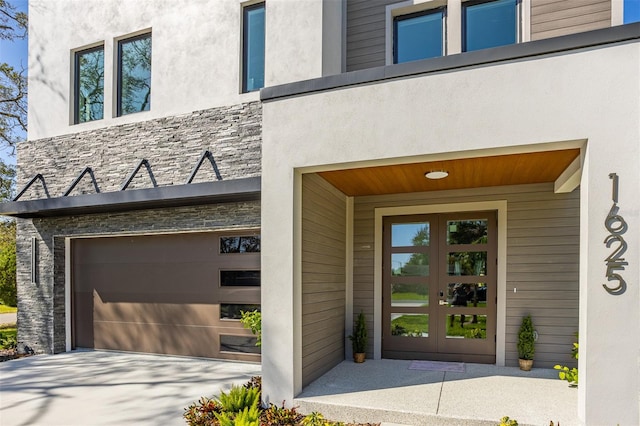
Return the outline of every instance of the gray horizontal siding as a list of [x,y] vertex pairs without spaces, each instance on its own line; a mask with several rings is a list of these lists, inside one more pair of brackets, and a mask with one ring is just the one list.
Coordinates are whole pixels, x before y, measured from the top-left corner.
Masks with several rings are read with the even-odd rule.
[[610,27],[611,23],[611,0],[531,0],[531,40],[536,40]]
[[379,196],[355,197],[354,205],[354,312],[364,311],[373,319],[374,225],[374,208],[384,207],[500,200],[507,200],[507,236],[506,359],[507,365],[517,365],[516,339],[521,320],[524,315],[531,314],[539,335],[535,364],[540,367],[551,367],[556,364],[576,365],[570,357],[570,352],[578,327],[579,280],[578,272],[579,230],[579,190],[568,194],[554,194],[552,183],[436,192]]
[[303,175],[302,225],[302,366],[303,386],[305,386],[332,368],[344,359],[345,290],[346,228],[346,197],[317,175]]
[[347,71],[352,71],[385,65],[385,15],[386,6],[398,2],[390,0],[347,0],[347,32],[346,61]]
[[[392,4],[401,2],[397,0],[347,0],[346,63],[347,71],[352,71],[385,65],[385,30],[386,6]],[[593,30],[611,26],[611,0],[531,0],[531,30],[531,40],[537,40]]]

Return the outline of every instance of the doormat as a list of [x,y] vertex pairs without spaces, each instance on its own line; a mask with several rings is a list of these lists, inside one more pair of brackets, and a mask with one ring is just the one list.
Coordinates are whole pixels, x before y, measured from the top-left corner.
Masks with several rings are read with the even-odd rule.
[[465,372],[465,363],[453,362],[427,361],[413,361],[408,368],[411,370],[440,371],[447,372],[458,372],[462,373]]

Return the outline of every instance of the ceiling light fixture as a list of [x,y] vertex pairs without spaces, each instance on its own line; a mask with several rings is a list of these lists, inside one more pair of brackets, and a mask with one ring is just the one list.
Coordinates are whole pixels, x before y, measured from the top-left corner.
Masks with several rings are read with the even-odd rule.
[[438,170],[434,171],[430,171],[424,174],[427,179],[435,180],[442,179],[448,177],[449,173],[447,171],[441,170]]

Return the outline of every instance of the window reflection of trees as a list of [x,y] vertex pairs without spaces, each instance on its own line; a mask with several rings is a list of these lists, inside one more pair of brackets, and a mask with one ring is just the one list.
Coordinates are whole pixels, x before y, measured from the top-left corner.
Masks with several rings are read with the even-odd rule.
[[[465,221],[451,221],[447,222],[447,241],[449,245],[472,244],[487,244],[488,240],[487,233],[487,220],[469,220]],[[486,275],[486,251],[476,251],[474,252],[464,252],[448,253],[449,275]]]
[[239,236],[235,237],[220,237],[220,253],[245,253],[260,252],[260,236]]
[[[429,257],[428,253],[413,253],[407,262],[397,266],[399,267],[393,270],[393,275],[400,276],[423,276],[428,275]],[[418,230],[412,239],[412,246],[416,247],[421,246],[429,246],[429,228],[428,224],[418,229]]]
[[120,77],[121,81],[120,94],[120,109],[121,114],[125,114],[142,111],[146,111],[150,109],[151,76],[151,35],[146,35],[141,37],[120,42]]
[[81,52],[77,54],[78,66],[78,79],[77,94],[78,98],[77,113],[77,121],[80,123],[104,118],[103,117],[104,91],[104,50],[102,48],[86,52]]

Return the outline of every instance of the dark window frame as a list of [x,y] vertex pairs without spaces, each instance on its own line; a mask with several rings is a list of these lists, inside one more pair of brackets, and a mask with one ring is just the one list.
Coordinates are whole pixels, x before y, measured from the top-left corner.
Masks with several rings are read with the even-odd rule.
[[[242,80],[242,93],[249,93],[260,90],[260,88],[249,90],[247,88],[247,74],[248,70],[247,68],[248,58],[247,56],[248,52],[249,26],[247,23],[248,12],[258,9],[264,9],[265,17],[265,33],[262,37],[266,38],[266,2],[260,2],[242,7]],[[263,61],[266,61],[266,57],[263,57]],[[262,56],[266,56],[266,53]]]
[[[79,103],[80,99],[79,97],[80,87],[80,57],[85,54],[101,51],[103,52],[103,73],[104,71],[104,44],[100,44],[100,45],[93,47],[76,51],[74,53],[74,109],[73,113],[74,117],[73,120],[74,124],[81,124],[80,119]],[[103,120],[104,118],[104,75],[103,77]],[[97,120],[89,120],[93,122]],[[88,122],[89,121],[85,121],[81,123]]]
[[[468,1],[463,1],[461,5],[461,52],[463,53],[468,52],[467,47],[466,35],[467,29],[467,16],[466,9],[475,6],[482,4],[496,2],[501,0],[470,0]],[[521,42],[520,38],[521,38],[520,34],[521,30],[520,25],[520,21],[522,12],[520,7],[522,0],[513,0],[515,4],[515,9],[516,15],[515,20],[516,24],[515,33],[515,40],[514,44],[517,44]]]
[[116,105],[116,116],[121,117],[124,115],[128,115],[131,113],[123,114],[122,111],[122,47],[124,43],[131,42],[147,38],[152,38],[152,33],[153,32],[149,31],[135,36],[123,38],[117,40],[117,78]]
[[222,306],[225,305],[251,306],[254,306],[254,309],[244,311],[249,312],[255,310],[261,312],[261,304],[259,303],[245,303],[225,302],[221,302],[219,303],[220,309],[220,321],[234,321],[239,322],[241,318],[231,318],[223,317],[222,314]]
[[220,333],[219,338],[219,353],[225,353],[240,354],[254,356],[261,356],[261,347],[254,344],[248,347],[253,349],[247,352],[239,350],[223,349],[223,345],[227,344],[227,346],[230,342],[224,343],[225,337],[246,339],[251,342],[257,341],[257,337],[252,335],[245,335],[226,333]]
[[446,46],[447,42],[446,33],[446,28],[447,6],[440,6],[411,13],[398,15],[393,18],[393,32],[392,36],[393,46],[392,45],[393,53],[392,58],[393,64],[398,64],[398,38],[397,23],[400,21],[407,20],[422,16],[433,14],[442,13],[442,47],[442,56],[446,56]]
[[[228,269],[219,269],[218,274],[218,287],[221,288],[237,289],[242,288],[253,288],[251,289],[261,288],[261,284],[262,278],[261,272],[262,270],[258,268],[242,268],[238,268]],[[225,280],[223,280],[223,273],[233,273],[236,272],[257,272],[259,275],[258,279],[261,282],[257,285],[253,285],[231,284],[224,284]]]
[[[226,235],[221,235],[218,239],[218,254],[225,256],[230,255],[240,255],[259,254],[261,251],[261,234],[252,234],[254,235],[248,234]],[[225,252],[222,251],[222,239],[231,239],[233,238],[238,238],[239,250],[242,246],[242,238],[258,238],[259,242],[258,250],[254,251],[249,251]]]

